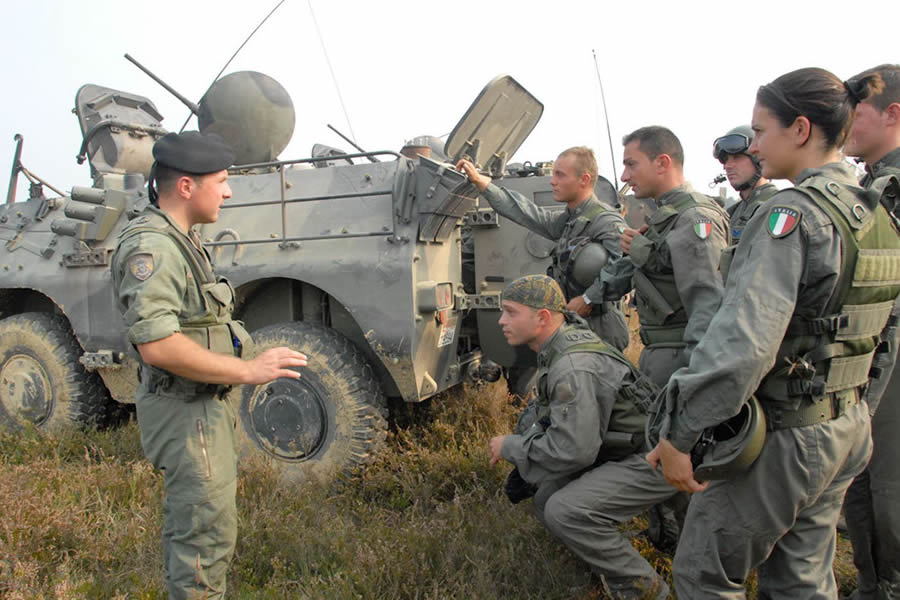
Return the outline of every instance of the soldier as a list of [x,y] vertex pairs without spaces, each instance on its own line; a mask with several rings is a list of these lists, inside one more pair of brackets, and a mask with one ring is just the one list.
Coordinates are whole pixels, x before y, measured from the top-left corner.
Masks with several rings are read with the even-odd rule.
[[[625,136],[622,181],[630,183],[636,199],[655,198],[657,208],[640,229],[626,229],[622,237],[622,247],[627,256],[606,266],[600,276],[602,296],[607,299],[619,298],[634,288],[636,305],[641,326],[640,333],[644,345],[638,365],[658,386],[663,386],[677,369],[688,364],[691,351],[706,332],[710,320],[721,302],[723,286],[719,268],[722,252],[729,244],[728,216],[720,206],[707,196],[694,191],[683,175],[684,153],[679,140],[668,128],[650,125]],[[672,552],[676,546],[688,496],[682,495],[663,505],[655,507],[650,512],[649,539],[661,550]]]
[[657,208],[639,230],[628,228],[622,233],[621,246],[627,257],[606,265],[600,277],[602,296],[607,299],[618,298],[634,288],[644,347],[640,357],[640,369],[658,385],[663,386],[674,371],[688,363],[690,352],[706,331],[709,321],[721,302],[723,285],[718,269],[721,252],[729,243],[728,218],[724,210],[709,197],[693,190],[683,175],[684,154],[679,140],[670,130],[656,125],[638,129],[625,137],[622,181],[631,184],[635,199],[654,198]]
[[554,163],[551,183],[554,201],[567,204],[564,211],[556,211],[541,207],[515,191],[493,185],[490,178],[479,173],[470,161],[463,159],[457,165],[498,213],[546,238],[557,242],[552,254],[552,274],[566,294],[568,309],[587,319],[591,329],[603,339],[621,351],[628,345],[629,337],[624,315],[615,302],[604,302],[597,293],[596,277],[606,260],[620,256],[619,238],[625,227],[624,220],[615,209],[597,199],[593,190],[598,180],[598,168],[593,152],[588,147],[574,147],[563,151]]
[[234,549],[237,531],[235,430],[237,415],[226,394],[231,384],[262,384],[280,377],[298,378],[301,374],[289,368],[307,365],[305,355],[283,347],[268,350],[252,360],[243,360],[252,341],[240,322],[232,320],[233,289],[226,279],[215,277],[208,257],[192,225],[215,222],[222,202],[231,196],[227,170],[236,156],[220,137],[194,132],[164,135],[153,147],[154,165],[149,187],[152,203],[122,231],[112,262],[112,273],[120,309],[125,319],[128,339],[140,355],[139,384],[136,395],[137,416],[144,453],[153,465],[163,471],[166,494],[163,506],[163,561],[169,596],[174,599],[224,597],[227,568]]
[[[875,364],[881,375],[870,383],[867,393],[871,411],[875,403],[872,396],[877,395],[884,398],[872,418],[873,453],[868,466],[854,481],[848,490],[844,505],[847,527],[853,546],[854,560],[858,574],[857,591],[850,597],[854,600],[900,599],[900,446],[895,439],[900,427],[900,375],[893,366],[900,337],[892,337],[894,353],[877,357],[884,364]],[[900,175],[900,65],[882,65],[863,72],[847,81],[852,88],[876,72],[884,83],[883,89],[858,104],[844,151],[847,155],[861,158],[866,164],[866,173],[860,184],[869,189],[880,178]],[[895,305],[894,318],[900,320],[900,308]]]
[[762,176],[762,169],[757,158],[749,154],[749,146],[753,139],[753,132],[749,125],[742,125],[732,129],[723,136],[714,140],[713,156],[724,166],[726,177],[730,184],[739,194],[741,200],[727,209],[730,219],[730,224],[733,243],[737,244],[744,228],[756,211],[758,207],[777,192],[777,188]]
[[515,280],[503,291],[500,324],[510,345],[525,344],[538,353],[538,395],[528,406],[513,435],[493,437],[488,444],[492,465],[504,459],[516,466],[507,484],[507,494],[514,503],[534,493],[535,514],[571,551],[587,562],[617,598],[667,598],[669,587],[620,532],[617,526],[676,492],[644,459],[646,415],[658,389],[622,355],[592,332],[581,318],[566,310],[562,291],[553,279],[545,275],[530,275]]
[[[788,179],[796,186],[777,193],[748,225],[735,252],[722,304],[692,355],[689,367],[674,373],[667,388],[668,424],[648,460],[654,465],[661,462],[666,478],[681,490],[704,493],[694,495],[674,562],[676,592],[680,598],[744,598],[743,584],[751,569],[758,566],[760,597],[837,598],[832,566],[836,526],[842,499],[852,479],[865,467],[871,449],[868,409],[862,397],[878,342],[898,292],[900,244],[896,227],[878,200],[857,186],[853,170],[840,158],[856,102],[881,88],[878,76],[866,77],[853,95],[841,80],[823,69],[808,68],[788,73],[759,88],[751,122],[755,135],[749,151],[759,157],[765,177]],[[767,431],[757,460],[729,478],[703,483],[695,480],[690,453],[706,430],[735,416],[754,393],[764,411]]]

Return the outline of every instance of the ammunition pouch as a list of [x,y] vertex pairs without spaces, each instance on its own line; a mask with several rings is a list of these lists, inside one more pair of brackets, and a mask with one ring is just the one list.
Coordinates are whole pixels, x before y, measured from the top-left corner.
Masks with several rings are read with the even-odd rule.
[[162,369],[150,365],[142,364],[139,373],[139,380],[146,383],[147,390],[153,394],[159,394],[172,397],[176,397],[181,400],[189,402],[200,397],[209,395],[222,397],[230,391],[231,386],[216,384],[210,384],[198,382],[170,373]]

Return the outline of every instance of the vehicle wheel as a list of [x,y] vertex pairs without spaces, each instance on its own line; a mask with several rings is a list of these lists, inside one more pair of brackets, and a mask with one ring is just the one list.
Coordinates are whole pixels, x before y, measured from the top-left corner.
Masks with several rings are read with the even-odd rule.
[[298,481],[313,478],[324,481],[373,461],[385,438],[387,410],[385,397],[366,359],[344,336],[319,324],[296,322],[268,326],[253,333],[255,347],[248,357],[252,357],[271,347],[286,346],[308,355],[308,366],[299,368],[301,379],[281,378],[266,385],[244,386],[240,389],[239,434],[242,454],[254,453],[263,455],[279,466],[285,480]]
[[78,359],[82,350],[64,318],[55,314],[34,312],[20,314],[0,320],[0,422],[13,427],[29,423],[43,430],[56,431],[74,426],[95,426],[104,424],[113,402],[98,375],[85,369]]
[[530,396],[533,392],[533,388],[536,382],[537,367],[531,366],[512,366],[507,369],[506,373],[508,393],[521,399],[527,401]]

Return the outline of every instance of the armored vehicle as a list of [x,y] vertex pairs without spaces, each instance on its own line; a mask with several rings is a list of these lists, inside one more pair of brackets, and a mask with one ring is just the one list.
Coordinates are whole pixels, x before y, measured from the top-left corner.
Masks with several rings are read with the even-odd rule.
[[[242,164],[230,169],[231,198],[223,205],[218,222],[199,228],[219,273],[228,277],[236,287],[236,314],[253,334],[257,351],[276,345],[288,345],[310,356],[301,378],[233,389],[244,450],[268,456],[290,478],[322,477],[371,461],[385,436],[388,397],[415,404],[478,374],[487,358],[502,366],[525,365],[534,357],[508,347],[497,324],[500,293],[506,283],[522,274],[544,272],[552,244],[478,206],[475,190],[451,164],[466,155],[507,186],[532,195],[540,204],[553,205],[549,169],[527,165],[507,169],[507,161],[537,124],[544,107],[510,76],[497,77],[480,93],[443,146],[447,163],[420,155],[412,159],[393,151],[347,153],[320,146],[312,158],[278,160],[293,128],[293,107],[282,86],[262,74],[242,71],[218,81],[197,108],[201,130],[220,132],[237,150]],[[153,142],[166,133],[153,102],[143,96],[87,84],[77,92],[75,109],[84,138],[79,158],[89,160],[93,184],[48,198],[40,181],[21,165],[22,141],[19,137],[7,201],[0,212],[0,420],[13,425],[28,422],[43,429],[108,422],[120,403],[134,403],[138,355],[127,343],[111,284],[109,263],[120,229],[148,203],[146,186]],[[463,285],[461,225],[469,225],[474,241],[475,282]],[[16,178],[21,171],[33,181],[28,200],[15,202]],[[606,181],[602,198],[615,203],[615,189]]]

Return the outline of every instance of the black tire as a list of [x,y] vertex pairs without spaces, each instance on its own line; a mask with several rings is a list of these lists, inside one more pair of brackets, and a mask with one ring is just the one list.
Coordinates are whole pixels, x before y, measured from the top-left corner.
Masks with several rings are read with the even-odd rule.
[[533,366],[513,366],[506,369],[507,388],[510,395],[515,396],[525,401],[532,395],[534,386],[536,382],[537,367]]
[[73,427],[93,427],[105,424],[113,403],[100,377],[95,373],[87,371],[79,361],[82,350],[64,318],[55,314],[34,312],[20,314],[0,320],[0,423],[16,428],[28,422],[42,430],[58,431]]
[[280,469],[283,479],[290,481],[316,480],[327,481],[372,462],[385,440],[387,411],[385,397],[367,361],[352,343],[340,334],[319,324],[296,322],[269,326],[252,333],[256,348],[245,358],[251,358],[272,347],[286,346],[308,355],[308,365],[297,369],[301,374],[301,379],[282,378],[265,385],[245,386],[239,390],[239,437],[242,455],[255,454],[264,456]]

